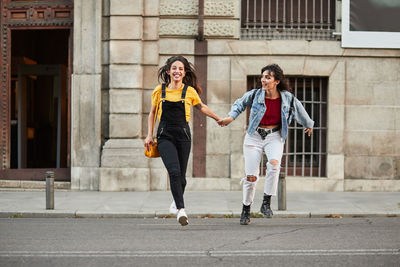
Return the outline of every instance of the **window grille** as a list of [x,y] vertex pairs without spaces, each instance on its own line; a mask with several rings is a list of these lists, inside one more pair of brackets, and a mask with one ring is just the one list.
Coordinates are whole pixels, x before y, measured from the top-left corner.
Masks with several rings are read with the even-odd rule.
[[[298,98],[303,105],[310,116],[315,122],[311,138],[304,133],[304,127],[293,120],[288,129],[288,136],[285,145],[281,165],[281,171],[286,173],[289,176],[299,176],[326,177],[326,165],[327,155],[326,144],[327,122],[327,89],[328,79],[325,77],[289,77],[290,85],[292,89],[292,93]],[[248,90],[261,87],[260,76],[248,76]],[[267,159],[265,153],[260,166],[260,174],[265,175]],[[249,110],[246,115],[249,116]]]
[[241,5],[241,39],[295,39],[318,40],[335,40],[333,33],[335,29],[335,22],[336,0],[242,0]]

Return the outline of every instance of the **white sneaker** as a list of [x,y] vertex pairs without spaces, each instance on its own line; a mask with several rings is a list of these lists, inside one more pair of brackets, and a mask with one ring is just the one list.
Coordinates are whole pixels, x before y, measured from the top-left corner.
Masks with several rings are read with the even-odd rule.
[[176,215],[178,212],[178,210],[174,201],[173,200],[169,208],[169,212],[172,214]]
[[183,208],[179,210],[177,215],[177,219],[179,223],[183,226],[187,225],[188,223],[188,219],[186,214]]

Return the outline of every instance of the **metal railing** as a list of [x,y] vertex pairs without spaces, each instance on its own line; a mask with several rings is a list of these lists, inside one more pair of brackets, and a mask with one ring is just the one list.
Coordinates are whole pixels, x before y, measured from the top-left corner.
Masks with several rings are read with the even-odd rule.
[[335,20],[336,5],[335,0],[242,0],[241,15],[241,39],[285,39],[328,40],[334,40]]
[[[281,171],[285,172],[287,176],[301,176],[326,177],[326,166],[327,152],[326,148],[327,124],[327,91],[328,79],[324,77],[289,77],[290,83],[293,90],[293,94],[297,97],[304,106],[306,110],[315,123],[311,137],[304,134],[303,127],[293,120],[288,129],[288,136],[285,144],[284,151],[281,163]],[[260,88],[260,76],[248,76],[248,89]],[[265,176],[267,158],[264,153],[260,166],[260,174]]]

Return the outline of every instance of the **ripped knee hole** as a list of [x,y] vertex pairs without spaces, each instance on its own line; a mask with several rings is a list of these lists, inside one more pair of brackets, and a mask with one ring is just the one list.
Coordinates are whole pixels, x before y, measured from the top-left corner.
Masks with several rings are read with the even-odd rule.
[[269,163],[272,165],[277,165],[280,163],[276,160],[271,160]]
[[255,182],[257,179],[257,177],[252,175],[248,175],[247,177],[247,181],[251,182]]

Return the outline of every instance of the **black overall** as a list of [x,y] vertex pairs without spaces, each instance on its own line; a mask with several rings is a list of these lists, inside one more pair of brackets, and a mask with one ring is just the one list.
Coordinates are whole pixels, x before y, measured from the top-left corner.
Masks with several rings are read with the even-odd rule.
[[162,84],[162,94],[161,98],[162,104],[162,113],[159,126],[157,132],[157,139],[159,152],[163,162],[168,172],[170,180],[170,186],[176,206],[179,209],[184,208],[184,203],[183,196],[186,184],[186,170],[191,147],[190,129],[188,123],[186,122],[185,103],[185,99],[187,88],[186,84],[182,90],[181,101],[173,102],[165,100],[166,94],[166,88],[165,84]]

